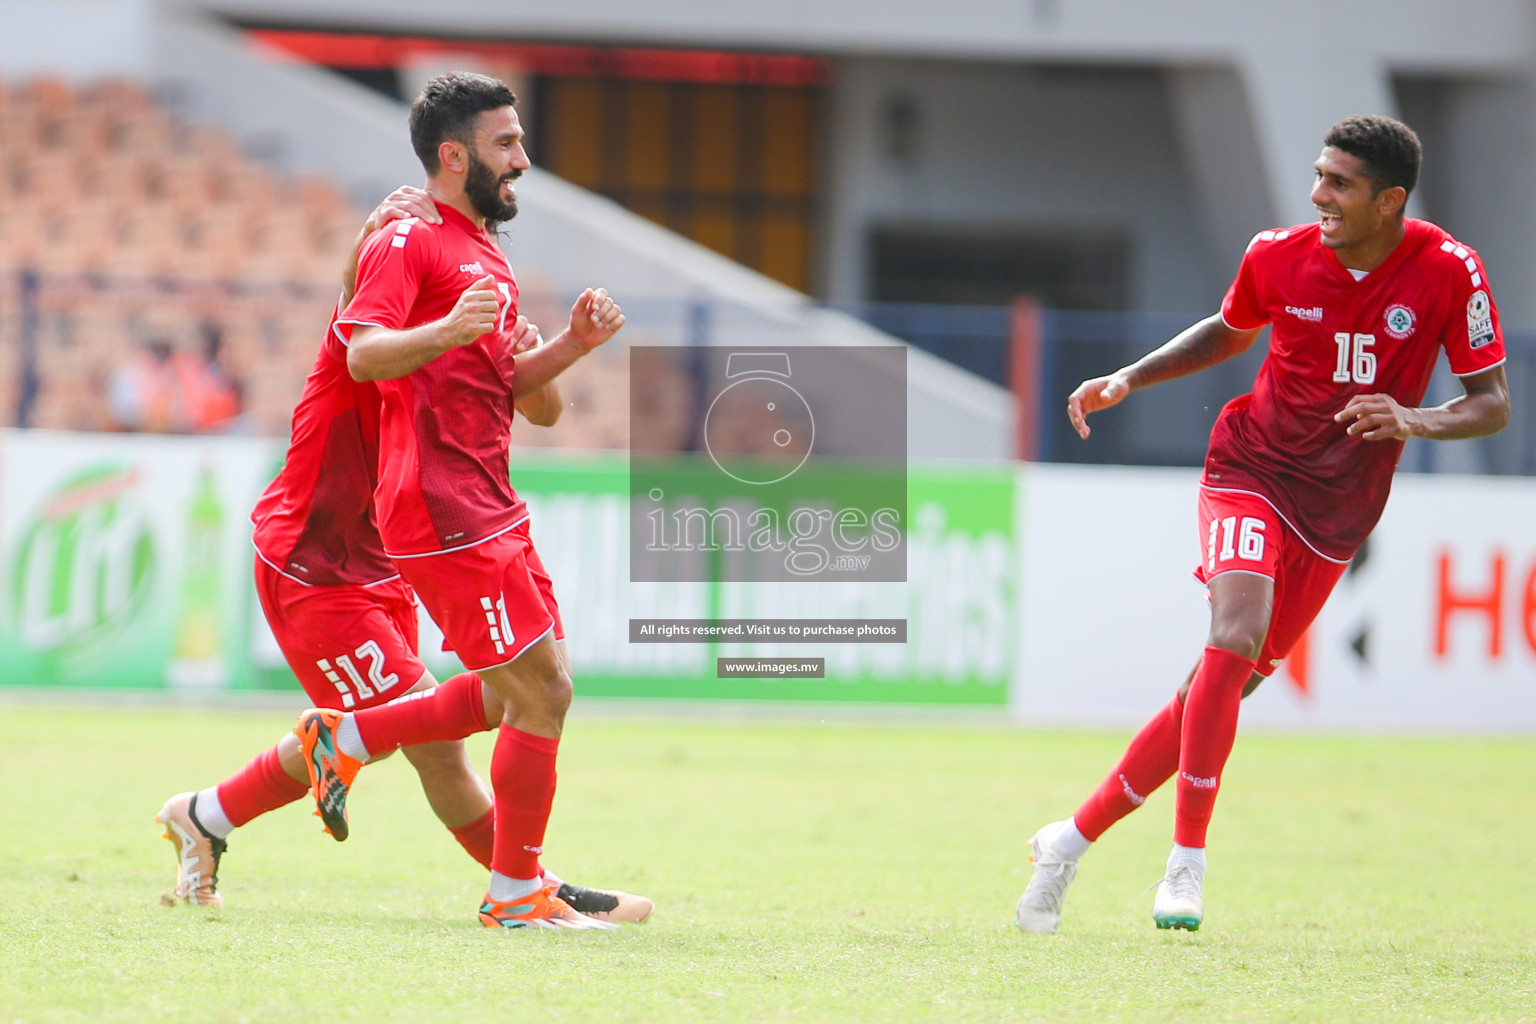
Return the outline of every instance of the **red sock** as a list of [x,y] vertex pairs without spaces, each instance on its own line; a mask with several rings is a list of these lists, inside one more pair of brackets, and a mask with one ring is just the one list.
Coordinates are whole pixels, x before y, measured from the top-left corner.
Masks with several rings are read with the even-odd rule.
[[296,781],[282,768],[275,745],[259,754],[237,773],[218,785],[217,794],[225,815],[232,825],[242,826],[260,815],[297,800],[308,792],[308,781]]
[[428,742],[456,740],[487,729],[480,678],[472,673],[460,673],[430,690],[418,691],[379,706],[354,712],[359,735],[371,755],[375,757],[399,747]]
[[1177,770],[1180,753],[1181,725],[1185,707],[1176,694],[1171,701],[1149,720],[1132,740],[1118,764],[1073,815],[1076,826],[1085,838],[1095,841],[1112,825],[1138,807]]
[[494,806],[480,817],[465,825],[448,829],[454,837],[472,858],[487,869],[491,868],[493,852],[495,812]]
[[1219,648],[1207,646],[1186,698],[1177,787],[1175,843],[1182,846],[1204,848],[1207,829],[1219,788],[1220,775],[1234,744],[1243,687],[1254,672],[1256,662]]
[[559,741],[530,734],[502,723],[491,761],[491,782],[494,792],[495,808],[493,871],[512,878],[526,879],[539,877],[539,860],[556,787],[556,758]]

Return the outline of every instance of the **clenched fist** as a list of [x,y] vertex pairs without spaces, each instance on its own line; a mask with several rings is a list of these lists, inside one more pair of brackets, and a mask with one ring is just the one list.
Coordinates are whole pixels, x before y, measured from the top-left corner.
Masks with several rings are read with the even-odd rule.
[[496,329],[500,314],[496,284],[492,275],[487,274],[465,289],[448,315],[443,319],[444,339],[451,347],[469,344],[479,337]]
[[626,318],[617,303],[601,288],[595,289],[586,289],[572,307],[569,330],[585,352],[589,352],[609,340],[626,323]]

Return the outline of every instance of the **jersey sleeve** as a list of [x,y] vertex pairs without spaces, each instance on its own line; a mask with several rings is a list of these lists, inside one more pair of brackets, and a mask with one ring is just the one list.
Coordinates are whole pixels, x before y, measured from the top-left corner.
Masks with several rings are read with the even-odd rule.
[[352,326],[368,325],[400,330],[417,325],[409,323],[409,316],[423,285],[431,271],[438,246],[436,237],[431,230],[420,230],[417,217],[394,222],[375,232],[365,243],[359,258],[354,296],[337,320],[337,333],[343,341],[349,341]]
[[331,357],[345,361],[346,357],[347,338],[340,328],[339,321],[344,308],[340,295],[331,314],[321,346],[322,351]]
[[1485,269],[1477,253],[1448,240],[1441,248],[1459,264],[1449,264],[1451,294],[1455,296],[1442,343],[1446,351],[1451,371],[1458,376],[1474,375],[1497,366],[1505,360],[1504,338],[1497,308],[1492,299]]
[[[1262,276],[1259,266],[1259,254],[1264,251],[1261,241],[1266,233],[1261,232],[1251,242],[1243,257],[1237,274],[1223,299],[1221,315],[1227,326],[1235,330],[1254,330],[1267,325],[1271,319],[1262,300],[1261,290]],[[1275,233],[1267,232],[1272,238]]]

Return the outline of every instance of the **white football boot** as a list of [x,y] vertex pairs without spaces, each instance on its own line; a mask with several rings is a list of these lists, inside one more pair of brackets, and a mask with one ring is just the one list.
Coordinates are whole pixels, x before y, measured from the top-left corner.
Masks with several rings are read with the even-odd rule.
[[196,905],[222,907],[222,897],[217,891],[217,873],[221,857],[227,848],[226,840],[209,835],[197,820],[193,808],[198,793],[189,792],[172,796],[153,820],[165,827],[163,838],[171,841],[178,851],[178,866],[177,879],[173,892],[164,894],[163,901],[172,906],[178,901]]
[[1078,868],[1078,858],[1059,848],[1059,840],[1065,830],[1075,827],[1071,818],[1041,827],[1030,840],[1031,860],[1034,865],[1034,872],[1016,907],[1016,924],[1022,931],[1032,934],[1052,934],[1057,931],[1066,890],[1074,878]]
[[1202,886],[1206,865],[1192,858],[1175,856],[1170,856],[1164,877],[1158,885],[1153,904],[1153,917],[1158,929],[1181,929],[1197,932],[1203,920]]

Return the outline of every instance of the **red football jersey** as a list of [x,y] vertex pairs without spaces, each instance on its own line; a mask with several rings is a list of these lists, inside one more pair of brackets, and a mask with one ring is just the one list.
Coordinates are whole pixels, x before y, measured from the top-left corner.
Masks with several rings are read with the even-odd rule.
[[1223,320],[1241,331],[1271,324],[1269,351],[1251,391],[1224,407],[1213,430],[1202,483],[1212,488],[1252,491],[1267,499],[1320,554],[1348,560],[1379,519],[1402,448],[1401,441],[1367,441],[1350,435],[1332,418],[1355,395],[1385,393],[1406,407],[1421,403],[1441,347],[1446,350],[1452,372],[1463,377],[1491,369],[1505,360],[1502,332],[1482,264],[1475,253],[1429,222],[1408,218],[1404,238],[1383,264],[1358,281],[1320,241],[1318,223],[1259,233],[1251,243],[1222,305]]
[[260,497],[252,514],[255,547],[264,561],[288,577],[313,586],[372,585],[398,575],[386,554],[374,520],[372,496],[377,480],[379,437],[379,397],[376,385],[354,381],[346,366],[346,350],[335,334],[335,313],[293,415],[291,439],[284,468]]
[[366,241],[359,260],[356,294],[339,319],[339,331],[348,340],[354,324],[374,325],[396,330],[416,327],[446,317],[466,287],[490,273],[501,296],[498,328],[467,345],[454,348],[402,378],[377,382],[382,401],[379,482],[375,494],[380,534],[391,557],[414,557],[472,546],[505,532],[527,517],[526,507],[510,485],[508,455],[513,405],[511,386],[514,371],[509,326],[516,321],[518,291],[510,266],[490,234],[447,205],[438,206],[444,222],[437,226],[411,218],[386,225]]

